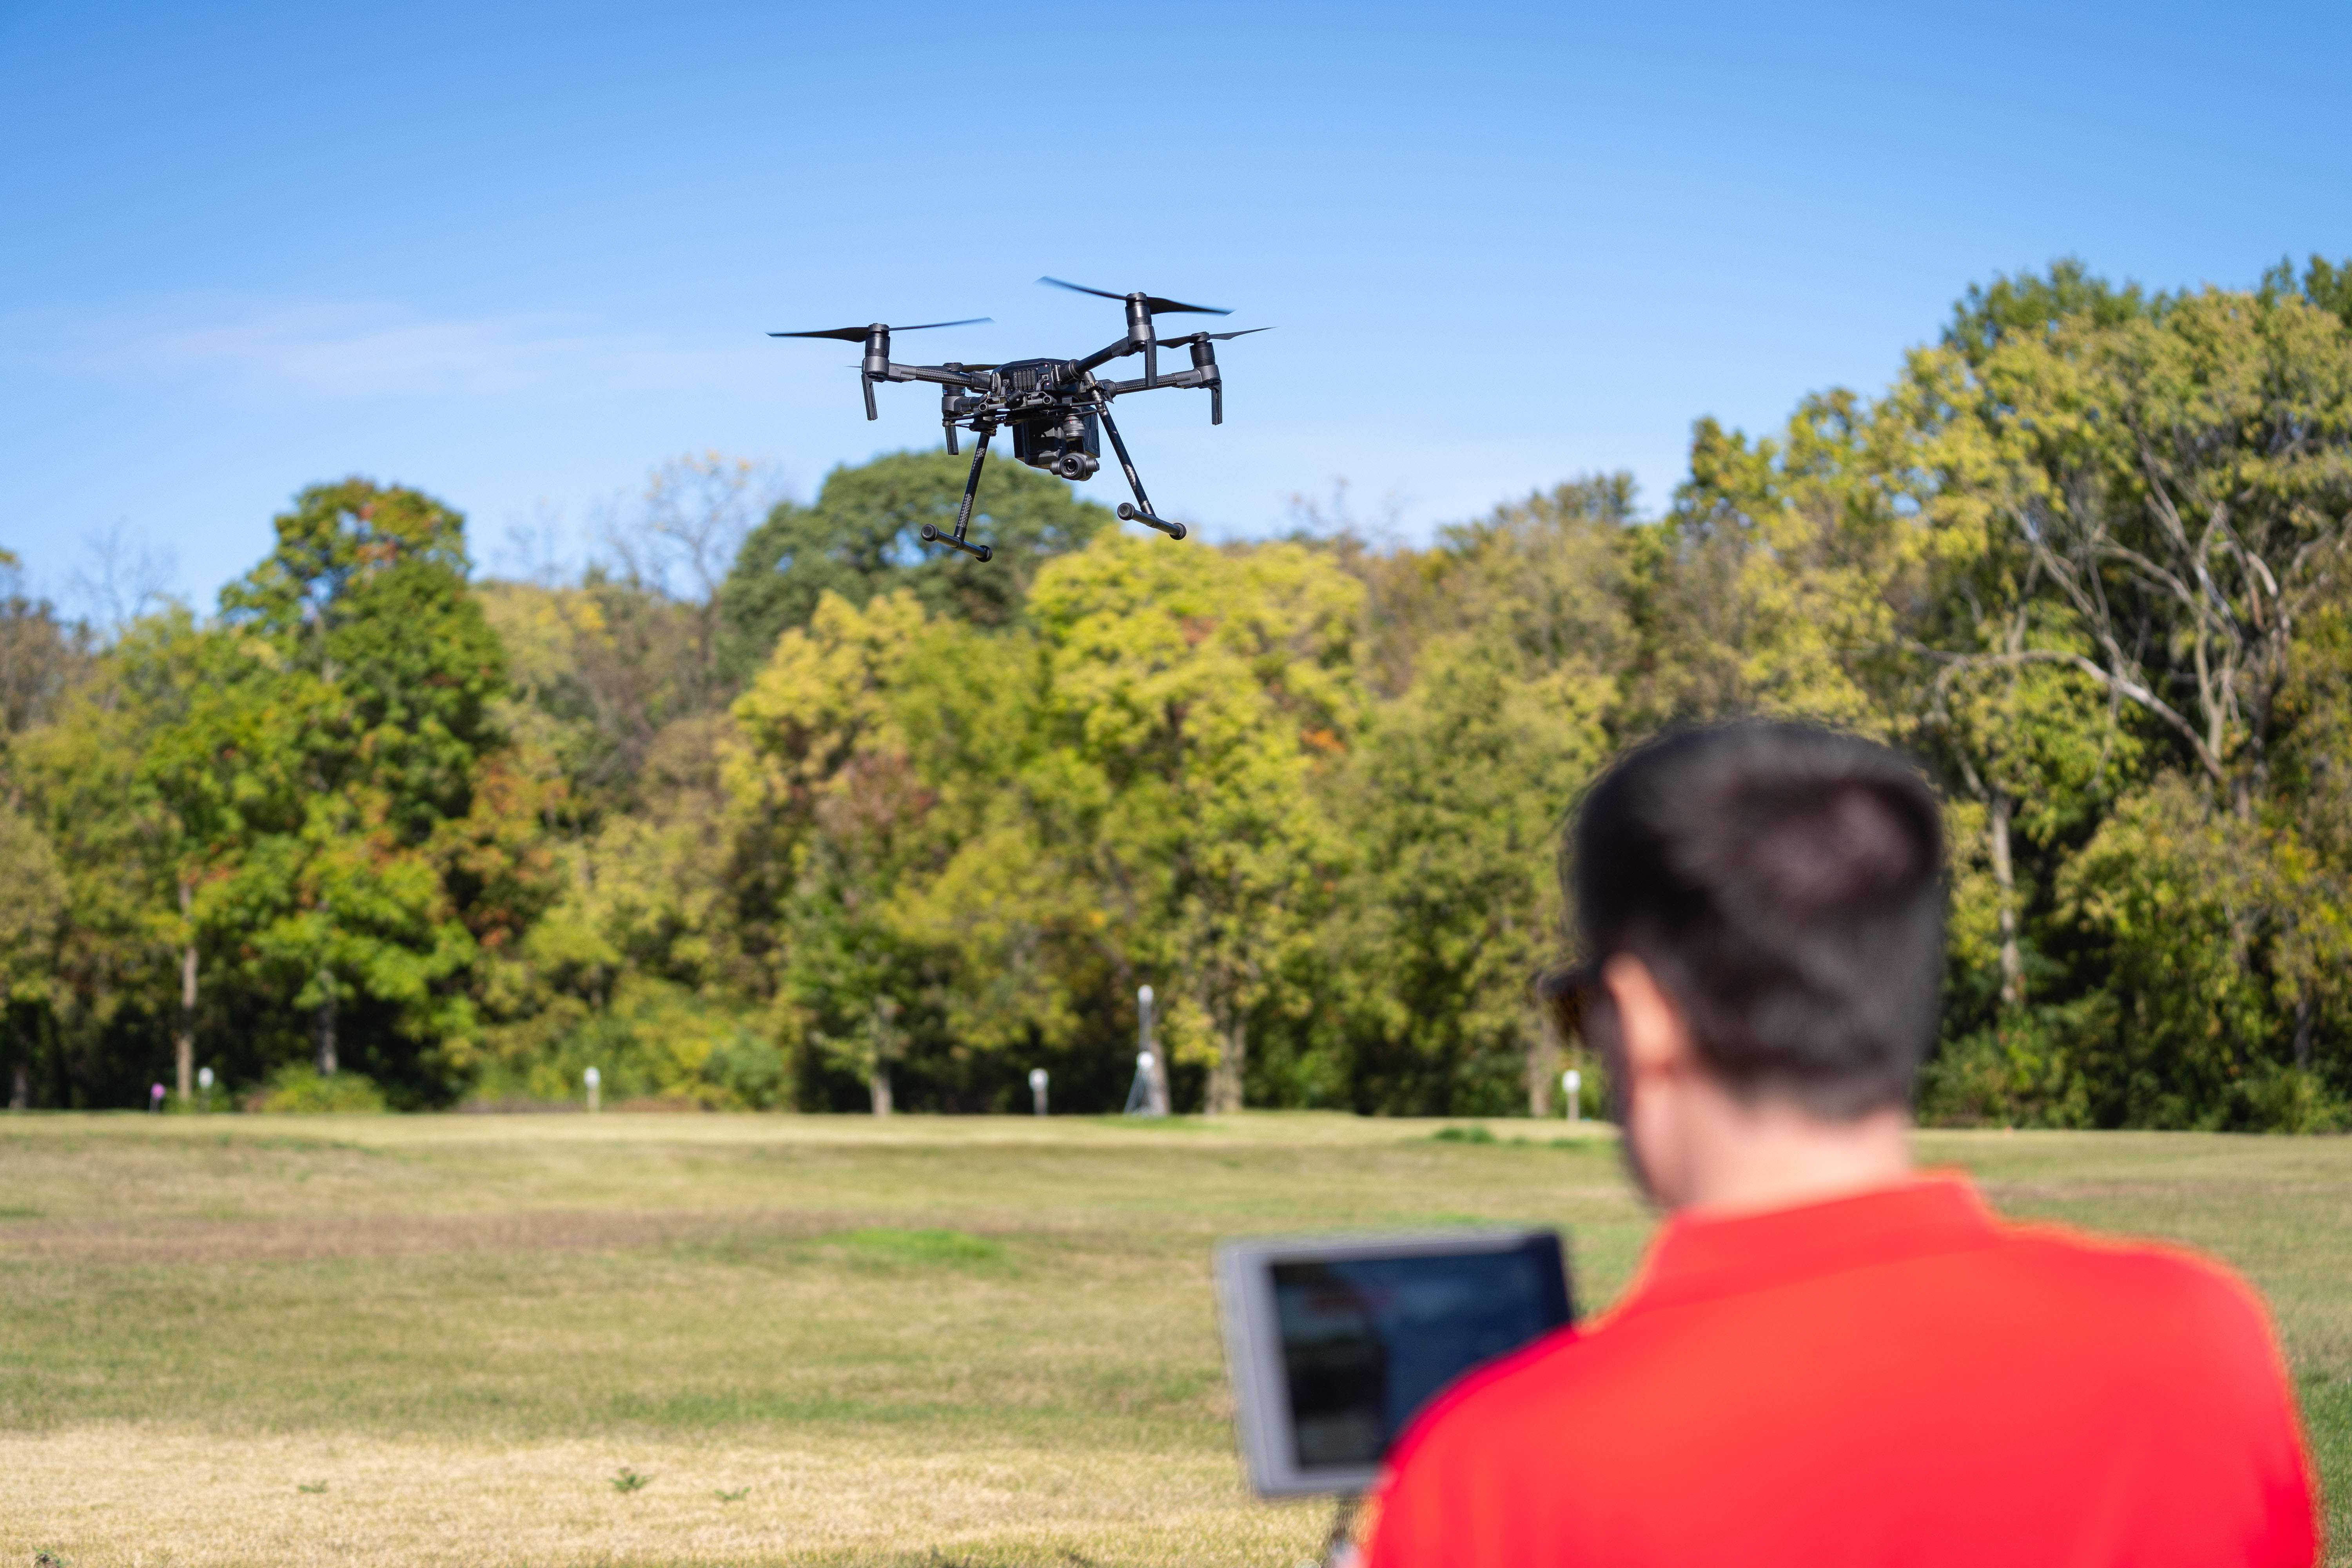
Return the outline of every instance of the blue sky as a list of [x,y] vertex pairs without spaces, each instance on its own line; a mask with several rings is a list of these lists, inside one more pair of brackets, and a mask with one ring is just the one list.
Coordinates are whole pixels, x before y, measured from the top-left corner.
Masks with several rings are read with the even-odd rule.
[[938,438],[932,394],[885,387],[879,424],[862,420],[847,344],[774,342],[765,330],[989,314],[993,325],[903,340],[902,352],[978,361],[1094,349],[1118,333],[1117,307],[1034,286],[1040,273],[1234,307],[1229,325],[1280,328],[1227,348],[1228,422],[1212,431],[1200,394],[1130,398],[1120,419],[1160,510],[1229,538],[1286,527],[1291,498],[1349,479],[1357,512],[1408,537],[1582,470],[1630,467],[1654,507],[1678,479],[1694,417],[1769,427],[1809,389],[1882,385],[1969,283],[2068,255],[2155,287],[2249,283],[2282,254],[2352,256],[2352,170],[2340,70],[2352,53],[2352,7],[1445,5],[960,6],[114,5],[0,0],[0,540],[69,603],[101,537],[175,563],[168,584],[201,603],[268,549],[269,519],[302,483],[356,472],[425,487],[467,511],[488,565],[518,526],[578,531],[666,457],[709,448],[767,461],[803,498],[834,465]]

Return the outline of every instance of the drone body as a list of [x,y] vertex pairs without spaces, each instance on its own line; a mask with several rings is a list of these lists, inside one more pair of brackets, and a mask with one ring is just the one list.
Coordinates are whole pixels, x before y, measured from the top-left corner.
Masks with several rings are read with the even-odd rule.
[[[1123,302],[1129,321],[1126,336],[1079,360],[1041,358],[980,365],[950,362],[937,365],[902,364],[890,360],[890,332],[979,323],[986,318],[895,329],[884,324],[769,335],[862,342],[861,381],[868,420],[879,417],[873,389],[877,382],[926,381],[941,385],[941,416],[949,452],[959,452],[958,430],[970,429],[977,437],[974,458],[951,535],[926,523],[920,536],[988,561],[990,546],[967,541],[966,532],[990,441],[999,427],[1010,427],[1015,459],[1072,481],[1090,478],[1100,467],[1100,439],[1106,431],[1136,500],[1116,509],[1121,520],[1140,521],[1180,540],[1185,527],[1155,515],[1109,411],[1112,399],[1128,393],[1170,387],[1203,388],[1211,395],[1212,424],[1223,424],[1222,380],[1213,343],[1266,328],[1223,333],[1197,332],[1162,342],[1152,321],[1157,313],[1230,313],[1135,292],[1121,296],[1045,278],[1041,281]],[[1098,379],[1093,373],[1110,360],[1139,353],[1145,356],[1144,376],[1128,381]],[[1189,346],[1192,367],[1163,377],[1158,371],[1158,351],[1161,347]]]

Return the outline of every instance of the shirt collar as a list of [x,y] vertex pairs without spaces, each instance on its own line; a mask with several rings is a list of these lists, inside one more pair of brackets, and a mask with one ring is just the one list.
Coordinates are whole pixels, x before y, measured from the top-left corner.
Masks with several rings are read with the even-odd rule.
[[1994,1219],[1965,1176],[1939,1173],[1843,1198],[1755,1214],[1714,1217],[1685,1213],[1670,1218],[1658,1233],[1635,1279],[1612,1317],[1769,1288],[1857,1268],[1990,1246],[1999,1238]]

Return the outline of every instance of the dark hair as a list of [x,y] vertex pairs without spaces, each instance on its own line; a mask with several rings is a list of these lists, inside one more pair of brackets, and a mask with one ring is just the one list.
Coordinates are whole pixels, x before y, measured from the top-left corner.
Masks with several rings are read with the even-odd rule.
[[1921,774],[1893,751],[1858,738],[1794,723],[1745,722],[1670,734],[1625,755],[1591,789],[1579,810],[1563,873],[1591,964],[1623,952],[1642,959],[1685,1015],[1703,1064],[1743,1100],[1785,1094],[1822,1117],[1843,1120],[1906,1101],[1935,1031],[1942,969],[1943,850],[1938,800]]

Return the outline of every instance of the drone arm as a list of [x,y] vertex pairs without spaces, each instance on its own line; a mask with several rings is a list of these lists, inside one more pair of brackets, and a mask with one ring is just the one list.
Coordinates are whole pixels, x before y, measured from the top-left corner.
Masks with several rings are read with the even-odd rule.
[[1155,380],[1149,377],[1128,381],[1103,383],[1102,389],[1113,396],[1148,389],[1195,387],[1213,384],[1213,379],[1198,368],[1160,376]]
[[913,382],[927,382],[950,386],[985,391],[991,383],[985,374],[949,369],[940,366],[903,364],[890,362],[885,374],[885,378],[894,383]]
[[1182,524],[1163,520],[1153,513],[1138,474],[1106,403],[1097,409],[1103,427],[1108,435],[1123,471],[1137,499],[1137,504],[1121,503],[1118,509],[1118,516],[1124,521],[1137,521],[1165,532],[1172,539],[1181,540],[1187,531]]
[[1101,391],[1108,396],[1161,387],[1185,388],[1204,387],[1211,393],[1212,425],[1221,425],[1223,421],[1223,394],[1221,374],[1213,361],[1205,365],[1196,363],[1194,368],[1160,377],[1155,381],[1149,376],[1139,380],[1101,384]]
[[1113,359],[1138,352],[1137,347],[1130,339],[1123,338],[1073,363],[1071,370],[1073,376],[1088,373]]

